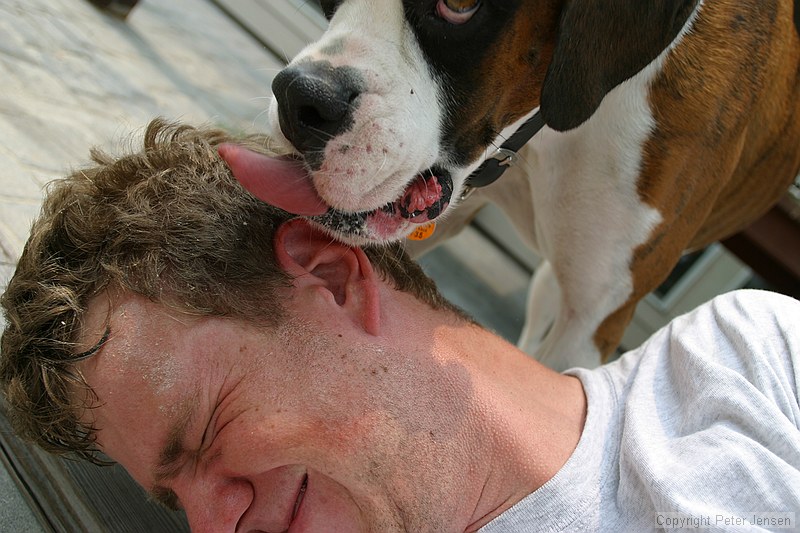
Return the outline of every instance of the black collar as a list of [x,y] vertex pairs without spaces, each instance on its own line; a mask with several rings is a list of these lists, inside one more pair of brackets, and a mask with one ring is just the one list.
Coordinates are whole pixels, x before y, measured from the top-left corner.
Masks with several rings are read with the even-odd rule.
[[483,187],[495,182],[501,176],[505,170],[516,163],[518,158],[517,152],[537,133],[546,125],[538,110],[534,115],[527,120],[508,140],[478,167],[468,178],[466,184],[469,190],[479,187]]

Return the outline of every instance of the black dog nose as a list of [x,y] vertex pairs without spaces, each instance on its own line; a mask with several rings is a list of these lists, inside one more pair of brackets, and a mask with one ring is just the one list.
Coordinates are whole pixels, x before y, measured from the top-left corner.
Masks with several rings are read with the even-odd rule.
[[346,131],[352,124],[353,111],[357,106],[356,100],[363,91],[363,81],[357,70],[351,67],[334,67],[328,62],[319,61],[303,63],[285,68],[273,80],[272,89],[278,104],[280,127],[286,137],[300,152],[321,152],[328,140],[340,133]]

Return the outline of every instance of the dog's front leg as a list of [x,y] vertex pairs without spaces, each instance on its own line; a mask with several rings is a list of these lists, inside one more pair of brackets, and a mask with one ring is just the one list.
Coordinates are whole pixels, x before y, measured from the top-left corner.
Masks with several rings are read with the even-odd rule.
[[[546,268],[541,277],[537,272],[532,283],[526,326],[519,343],[521,348],[547,366],[557,371],[562,371],[574,367],[593,368],[601,364],[607,354],[600,346],[616,346],[636,305],[624,305],[615,311],[589,297],[569,298],[560,287],[555,275],[547,263],[542,263]],[[601,331],[610,333],[613,338],[599,340],[598,335]],[[616,325],[620,327],[605,327]]]
[[[561,370],[575,366],[592,367],[599,365],[603,356],[613,351],[618,340],[612,324],[627,324],[631,309],[625,306],[638,287],[631,270],[637,248],[651,238],[653,229],[662,221],[662,215],[638,197],[636,181],[640,170],[639,160],[628,153],[620,153],[620,147],[641,145],[648,131],[630,133],[630,128],[616,128],[632,138],[612,138],[601,121],[590,121],[587,125],[568,133],[558,133],[546,130],[527,146],[524,171],[529,181],[526,188],[530,204],[527,217],[515,217],[514,206],[506,201],[504,207],[526,239],[547,261],[547,265],[534,275],[523,348],[551,368]],[[610,336],[607,340],[596,338],[602,324]]]
[[556,319],[562,296],[559,286],[549,261],[544,260],[536,267],[529,289],[525,322],[524,326],[517,344],[519,348],[529,354],[536,354]]

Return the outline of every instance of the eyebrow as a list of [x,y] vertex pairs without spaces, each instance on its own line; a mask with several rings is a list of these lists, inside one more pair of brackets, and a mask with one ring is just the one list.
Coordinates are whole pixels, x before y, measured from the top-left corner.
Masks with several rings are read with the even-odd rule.
[[159,454],[158,462],[153,473],[154,484],[148,492],[152,499],[168,508],[175,510],[179,508],[177,495],[170,489],[164,486],[163,483],[175,477],[183,465],[183,459],[188,452],[185,443],[190,424],[194,417],[195,411],[197,394],[190,394],[179,406],[178,413],[168,434],[167,439]]

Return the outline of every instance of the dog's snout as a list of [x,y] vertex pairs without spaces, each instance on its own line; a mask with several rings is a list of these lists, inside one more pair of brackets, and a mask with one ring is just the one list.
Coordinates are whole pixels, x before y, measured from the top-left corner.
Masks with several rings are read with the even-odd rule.
[[279,120],[282,131],[289,141],[301,152],[321,152],[327,141],[350,127],[359,96],[363,91],[363,82],[357,71],[350,67],[334,67],[327,62],[309,62],[284,68],[274,79],[272,85],[273,92],[278,104]]

